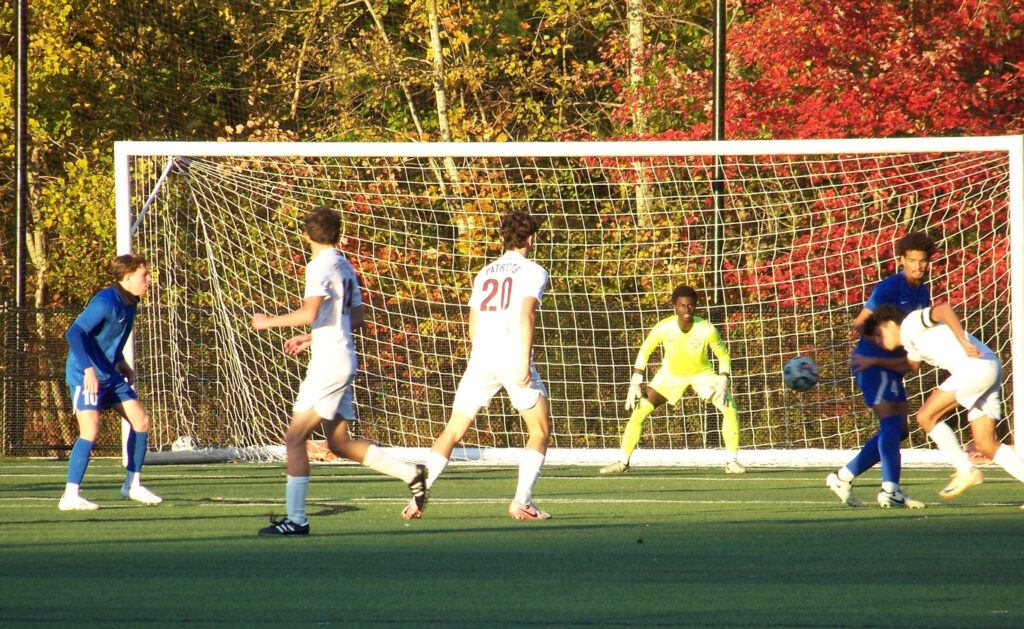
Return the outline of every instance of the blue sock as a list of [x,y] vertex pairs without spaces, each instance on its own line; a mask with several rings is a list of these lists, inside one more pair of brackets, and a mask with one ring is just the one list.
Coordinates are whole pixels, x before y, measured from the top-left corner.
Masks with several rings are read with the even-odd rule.
[[857,455],[845,466],[854,477],[858,476],[872,467],[880,461],[879,446],[880,433],[876,433],[865,444]]
[[94,442],[79,438],[75,443],[70,453],[67,478],[67,482],[80,485],[88,466],[92,450],[94,446]]
[[878,448],[881,462],[883,483],[899,483],[901,472],[901,457],[900,444],[905,436],[903,432],[904,418],[898,415],[882,418],[880,425]]
[[127,460],[126,469],[130,472],[139,472],[143,464],[147,449],[148,437],[148,432],[136,432],[133,428],[129,433],[127,441]]

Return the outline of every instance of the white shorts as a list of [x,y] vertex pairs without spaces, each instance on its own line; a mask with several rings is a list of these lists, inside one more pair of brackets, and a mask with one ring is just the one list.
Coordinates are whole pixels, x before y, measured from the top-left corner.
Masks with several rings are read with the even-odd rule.
[[352,385],[356,374],[351,362],[346,360],[322,360],[309,363],[305,380],[301,383],[292,411],[299,414],[313,408],[321,418],[331,420],[339,417],[345,420],[354,420],[354,409]]
[[530,365],[531,381],[527,386],[519,386],[516,365],[507,363],[496,364],[471,357],[458,386],[453,404],[453,410],[473,417],[481,407],[487,406],[495,394],[502,388],[506,389],[513,407],[518,411],[524,411],[534,407],[542,395],[546,396],[546,390],[534,365]]
[[1002,368],[998,359],[993,356],[980,358],[967,358],[964,366],[948,377],[939,386],[939,390],[955,392],[956,402],[968,410],[968,421],[983,416],[987,416],[997,421],[1001,419],[1000,388],[1002,377]]
[[712,370],[706,370],[694,375],[683,377],[673,374],[667,365],[662,365],[648,385],[666,399],[668,405],[675,405],[688,388],[692,387],[698,396],[703,400],[709,400],[714,393],[717,374]]

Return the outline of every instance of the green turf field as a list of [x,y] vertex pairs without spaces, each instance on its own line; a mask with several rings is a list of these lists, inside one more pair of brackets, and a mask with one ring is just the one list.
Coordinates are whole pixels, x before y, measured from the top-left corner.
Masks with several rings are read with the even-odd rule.
[[103,507],[95,513],[62,513],[56,509],[66,470],[66,462],[0,459],[0,627],[172,626],[207,627],[245,626],[628,627],[1019,627],[1024,626],[1024,510],[1024,487],[998,469],[986,468],[986,483],[947,503],[935,495],[948,479],[945,469],[912,469],[904,471],[904,489],[930,506],[922,511],[881,510],[873,501],[878,472],[867,475],[856,493],[870,506],[857,510],[842,506],[824,486],[825,469],[754,469],[742,476],[727,476],[718,470],[637,468],[622,476],[600,477],[590,468],[548,468],[536,487],[535,502],[555,516],[547,522],[515,522],[505,512],[515,484],[515,470],[452,466],[438,482],[423,521],[405,522],[398,517],[407,497],[403,484],[353,466],[316,466],[309,490],[310,537],[266,540],[255,535],[270,513],[283,514],[283,465],[230,464],[148,467],[145,483],[166,500],[160,507],[146,507],[118,499],[122,473],[115,459],[93,460],[82,493]]

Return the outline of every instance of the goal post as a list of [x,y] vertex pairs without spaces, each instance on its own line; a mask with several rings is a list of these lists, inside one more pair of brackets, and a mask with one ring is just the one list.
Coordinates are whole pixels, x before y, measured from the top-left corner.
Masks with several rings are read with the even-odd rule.
[[[930,281],[934,301],[948,301],[1004,362],[1004,425],[1020,435],[1024,365],[1024,144],[1020,135],[995,137],[703,142],[401,143],[119,142],[114,145],[118,252],[145,253],[156,279],[140,309],[135,337],[138,389],[154,420],[150,443],[164,451],[180,437],[246,457],[277,456],[306,358],[285,356],[280,346],[293,330],[254,332],[248,324],[254,312],[284,312],[300,304],[307,253],[300,237],[304,212],[320,204],[337,208],[343,219],[342,249],[360,275],[368,325],[356,334],[361,370],[356,383],[357,433],[414,458],[421,457],[445,423],[466,358],[466,305],[475,272],[501,252],[496,226],[502,213],[522,208],[544,221],[533,256],[550,274],[549,288],[538,316],[535,359],[551,401],[550,463],[596,464],[613,459],[628,415],[621,407],[638,347],[656,321],[672,314],[669,295],[677,284],[691,284],[701,296],[697,312],[715,324],[733,355],[733,393],[739,407],[741,460],[751,464],[841,465],[874,432],[878,422],[865,407],[847,366],[855,341],[850,324],[876,282],[896,271],[893,244],[907,231],[927,230],[940,242]],[[635,463],[717,465],[723,461],[717,410],[687,394],[678,406],[660,408],[647,420]],[[524,426],[501,393],[480,414],[457,458],[509,464],[525,441]],[[822,375],[814,390],[797,394],[782,386],[781,365],[800,353],[815,358]],[[940,462],[923,433],[914,427],[903,454],[906,464]],[[912,413],[935,386],[941,374],[927,369],[906,379]],[[712,200],[715,163],[726,174],[719,211]],[[661,354],[654,354],[647,375],[652,378]]]

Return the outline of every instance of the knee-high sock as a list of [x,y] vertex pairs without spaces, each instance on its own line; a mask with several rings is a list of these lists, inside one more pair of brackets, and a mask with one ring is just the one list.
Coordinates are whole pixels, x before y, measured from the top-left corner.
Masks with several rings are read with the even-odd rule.
[[147,450],[148,438],[148,432],[137,432],[131,428],[128,438],[127,447],[126,478],[125,483],[130,486],[138,485],[140,481],[139,474],[141,470]]
[[69,463],[67,477],[67,483],[80,486],[90,460],[91,452],[95,444],[94,442],[82,438],[78,438],[73,446],[69,459]]
[[880,462],[880,447],[879,442],[881,438],[881,432],[874,434],[864,445],[855,457],[844,466],[852,477],[858,476]]
[[427,455],[426,464],[428,469],[427,488],[430,489],[444,470],[449,462],[448,458],[432,451]]
[[1024,462],[1012,447],[1001,444],[993,457],[993,461],[1018,480],[1024,483]]
[[288,475],[287,479],[286,490],[286,504],[287,516],[290,521],[299,524],[305,524],[307,521],[306,506],[306,499],[309,477],[296,477]]
[[893,483],[898,485],[901,474],[901,457],[900,444],[903,439],[903,427],[904,421],[902,416],[896,415],[882,418],[880,425],[878,448],[881,464],[883,483]]
[[654,406],[645,398],[641,398],[634,410],[624,430],[621,441],[621,449],[623,454],[624,462],[628,462],[640,439],[642,434],[643,423],[650,414],[654,410]]
[[928,435],[935,443],[939,450],[956,469],[960,474],[968,471],[974,467],[971,463],[967,454],[963,449],[961,443],[953,430],[944,422],[938,422],[928,434]]
[[380,473],[396,478],[400,479],[407,483],[412,482],[415,477],[416,469],[414,465],[405,461],[399,459],[392,456],[376,445],[370,445],[367,450],[363,461],[363,465]]
[[545,457],[544,453],[529,449],[525,449],[522,454],[520,460],[518,476],[518,482],[515,496],[515,500],[523,504],[531,504],[532,498],[532,489],[540,475],[542,470]]
[[731,393],[727,393],[727,405],[723,406],[715,406],[722,414],[722,427],[721,425],[722,437],[725,448],[734,458],[739,449],[739,434],[738,411],[736,404]]

